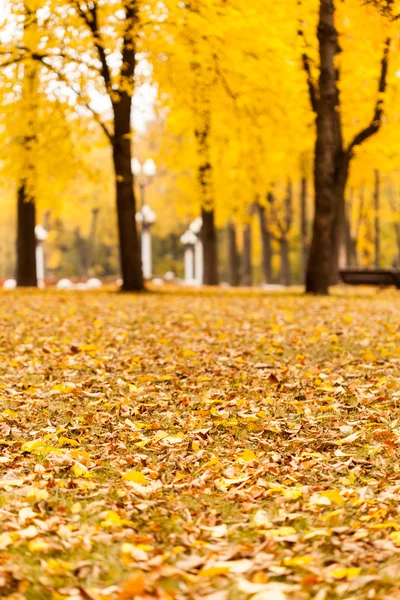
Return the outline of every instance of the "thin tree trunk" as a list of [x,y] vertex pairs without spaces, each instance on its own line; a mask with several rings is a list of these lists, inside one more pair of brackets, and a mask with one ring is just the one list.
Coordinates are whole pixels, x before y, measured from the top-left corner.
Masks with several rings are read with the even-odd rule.
[[271,235],[269,229],[267,225],[265,208],[260,202],[256,202],[256,206],[258,213],[260,229],[262,248],[262,263],[265,283],[272,283],[272,254]]
[[93,266],[93,257],[95,246],[98,220],[99,212],[99,208],[92,208],[92,218],[90,231],[88,240],[87,245],[87,269],[89,273]]
[[332,232],[336,209],[337,193],[335,183],[335,163],[337,142],[336,121],[337,94],[336,83],[335,56],[337,52],[337,34],[334,23],[334,0],[320,0],[318,34],[320,61],[319,98],[317,110],[316,127],[317,133],[316,140],[314,165],[315,197],[315,212],[312,241],[309,256],[306,279],[306,292],[317,294],[328,294],[332,268]]
[[26,183],[24,181],[20,186],[18,190],[17,225],[17,272],[16,279],[18,287],[37,287],[36,258],[36,239],[35,234],[36,212],[35,204],[27,193]]
[[380,228],[380,174],[378,170],[375,170],[374,176],[375,180],[374,189],[374,257],[375,267],[379,268],[381,265]]
[[[22,128],[24,135],[22,142],[21,154],[23,158],[22,172],[17,192],[17,270],[16,279],[18,287],[37,286],[36,257],[36,239],[35,232],[36,218],[35,195],[35,165],[34,165],[36,134],[34,126],[34,120],[37,110],[38,65],[32,60],[27,60],[23,66],[22,95]],[[24,43],[33,53],[36,45],[36,4],[25,0],[24,5],[25,12],[24,17]]]
[[252,284],[252,263],[251,259],[252,255],[252,232],[251,223],[245,225],[243,233],[243,246],[242,279],[243,285],[250,287]]
[[76,227],[74,234],[75,240],[75,246],[77,258],[78,274],[80,278],[87,278],[88,274],[87,263],[87,242],[82,236],[80,231],[80,227]]
[[112,139],[113,151],[113,160],[116,178],[116,198],[120,253],[121,271],[123,282],[122,287],[123,291],[141,291],[144,287],[140,254],[136,221],[136,205],[131,164],[131,96],[121,93],[119,102],[114,105],[114,123],[115,133]]
[[217,238],[214,215],[214,210],[207,210],[202,207],[202,219],[203,221],[201,233],[201,238],[203,245],[204,268],[203,277],[203,281],[204,285],[215,286],[219,284],[218,267]]
[[227,226],[228,240],[228,260],[229,282],[231,286],[236,287],[240,285],[240,260],[237,243],[236,229],[234,224],[231,220]]
[[301,253],[302,251],[301,257],[302,263],[301,261],[302,275],[303,279],[305,280],[307,264],[309,250],[308,227],[307,202],[307,181],[306,177],[302,177],[301,182],[300,200],[301,206]]
[[291,282],[291,273],[289,255],[289,245],[287,237],[282,237],[279,239],[280,249],[280,283],[285,286],[289,286]]

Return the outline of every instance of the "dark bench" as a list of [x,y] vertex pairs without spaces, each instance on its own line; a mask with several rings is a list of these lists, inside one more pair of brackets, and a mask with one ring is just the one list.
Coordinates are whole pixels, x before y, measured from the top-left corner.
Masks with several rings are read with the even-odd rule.
[[400,289],[400,270],[390,269],[383,269],[379,268],[375,269],[347,268],[340,270],[340,275],[342,282],[351,285],[363,285],[386,286],[394,286]]

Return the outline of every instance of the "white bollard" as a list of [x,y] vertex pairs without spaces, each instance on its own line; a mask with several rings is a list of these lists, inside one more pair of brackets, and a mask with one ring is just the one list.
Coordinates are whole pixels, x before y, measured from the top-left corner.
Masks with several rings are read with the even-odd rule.
[[99,289],[102,287],[102,283],[100,279],[96,278],[90,278],[86,283],[86,289]]
[[194,278],[197,285],[201,286],[203,283],[204,260],[203,255],[203,243],[198,237],[195,244],[195,274]]
[[73,286],[72,282],[68,279],[64,278],[64,279],[59,280],[56,285],[56,289],[61,290],[69,290],[73,288]]
[[193,246],[185,246],[184,263],[184,279],[186,285],[192,285],[194,281],[194,257]]
[[142,224],[141,242],[142,264],[143,276],[145,280],[150,280],[152,276],[152,250],[151,241],[150,226]]
[[17,283],[15,279],[7,279],[3,284],[3,289],[6,290],[12,290],[16,289],[17,285]]
[[48,236],[48,232],[39,224],[35,226],[36,248],[36,268],[37,284],[39,288],[45,288],[45,261],[44,250],[43,245]]

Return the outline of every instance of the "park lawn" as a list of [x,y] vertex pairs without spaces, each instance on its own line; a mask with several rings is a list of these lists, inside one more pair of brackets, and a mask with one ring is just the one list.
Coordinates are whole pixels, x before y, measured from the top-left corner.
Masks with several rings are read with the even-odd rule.
[[125,600],[138,596],[167,600],[189,598],[274,600],[400,598],[400,293],[368,291],[323,298],[241,292],[169,292],[136,296],[105,292],[12,292],[0,294],[0,597],[18,600],[106,599]]

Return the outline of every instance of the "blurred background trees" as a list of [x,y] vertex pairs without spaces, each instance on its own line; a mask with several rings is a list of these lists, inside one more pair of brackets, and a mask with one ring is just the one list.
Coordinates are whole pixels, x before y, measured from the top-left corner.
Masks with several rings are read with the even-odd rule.
[[[311,245],[315,232],[314,189],[316,126],[325,97],[321,85],[321,41],[317,35],[322,6],[334,12],[331,65],[335,98],[332,104],[333,157],[341,153],[349,158],[342,197],[329,200],[330,222],[339,222],[323,260],[354,266],[400,266],[400,165],[399,156],[400,97],[399,22],[381,13],[379,6],[354,0],[289,0],[228,3],[224,0],[155,1],[127,0],[79,1],[17,0],[4,4],[0,38],[0,134],[2,138],[0,181],[2,196],[0,278],[18,276],[31,285],[34,268],[27,263],[32,250],[34,224],[40,223],[50,232],[45,245],[47,278],[119,277],[122,273],[127,290],[142,288],[135,213],[140,207],[139,177],[135,179],[131,159],[135,156],[142,165],[151,157],[157,166],[156,174],[145,188],[145,199],[158,218],[153,228],[153,274],[162,277],[167,270],[183,276],[183,251],[180,236],[197,216],[203,216],[204,282],[213,285],[224,281],[237,286],[265,283],[302,284],[310,258],[319,283],[326,266],[315,267],[323,253]],[[369,127],[374,130],[360,142],[354,139]],[[382,59],[386,56],[385,82],[382,88]],[[327,288],[332,279],[331,271],[322,287]],[[18,213],[26,229],[17,228]],[[31,222],[19,213],[30,210]]]

